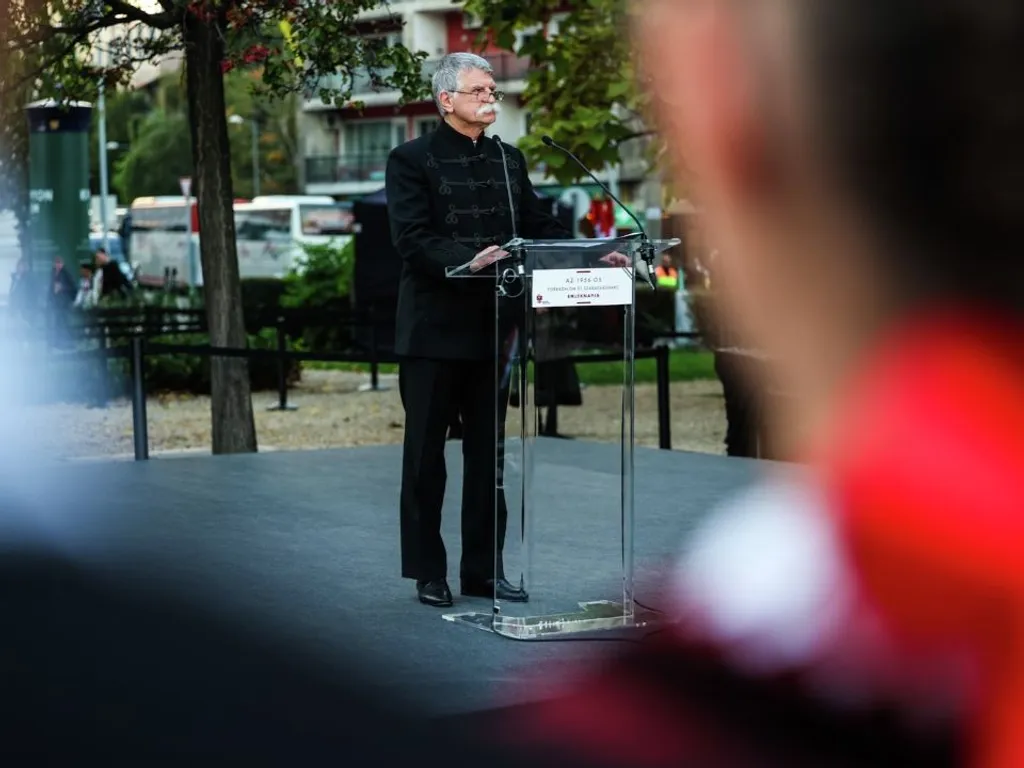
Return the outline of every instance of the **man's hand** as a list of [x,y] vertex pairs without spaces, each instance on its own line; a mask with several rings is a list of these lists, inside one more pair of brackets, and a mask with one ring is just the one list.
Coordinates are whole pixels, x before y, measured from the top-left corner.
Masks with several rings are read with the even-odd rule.
[[491,246],[479,252],[474,258],[470,264],[469,268],[471,272],[476,272],[500,260],[508,257],[509,253],[498,246]]
[[600,258],[600,262],[613,267],[627,267],[632,266],[632,262],[630,258],[616,251],[614,251]]

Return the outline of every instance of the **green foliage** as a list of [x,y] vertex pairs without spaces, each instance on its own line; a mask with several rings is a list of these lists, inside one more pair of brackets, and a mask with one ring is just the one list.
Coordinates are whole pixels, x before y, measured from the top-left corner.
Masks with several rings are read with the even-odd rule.
[[[127,84],[139,65],[183,49],[185,23],[196,21],[216,28],[225,48],[222,72],[255,71],[261,75],[250,83],[256,95],[277,97],[314,91],[327,98],[345,102],[350,92],[350,80],[332,77],[338,73],[369,68],[382,83],[401,90],[407,98],[420,97],[425,87],[418,73],[425,54],[414,54],[401,46],[379,47],[357,33],[357,16],[383,4],[381,0],[350,0],[334,3],[307,3],[296,0],[161,0],[156,4],[139,0],[48,0],[1,0],[19,6],[24,12],[10,16],[12,44],[19,50],[33,50],[39,53],[38,88],[46,96],[94,101],[100,79],[112,90]],[[115,34],[97,55],[94,32],[108,28]]]
[[[105,100],[106,124],[106,138],[108,144],[117,144],[115,148],[107,149],[108,162],[111,172],[109,180],[109,193],[124,201],[125,196],[121,191],[117,176],[113,171],[135,145],[140,133],[140,129],[154,108],[153,100],[149,93],[143,90],[133,91],[129,90],[107,94]],[[100,165],[101,149],[99,145],[99,120],[94,119],[90,127],[89,153],[90,167],[90,187],[94,194],[100,194]],[[190,158],[187,150],[183,157]]]
[[241,281],[243,304],[245,311],[247,329],[272,325],[276,322],[281,305],[281,299],[285,289],[285,284],[283,280],[275,278],[249,278]]
[[225,99],[229,121],[242,120],[229,123],[233,185],[237,197],[250,198],[255,196],[252,155],[253,130],[251,121],[255,120],[260,195],[299,194],[297,169],[301,159],[296,120],[298,109],[298,97],[291,93],[279,98],[263,98],[253,92],[253,84],[259,80],[259,73],[234,71],[225,77]]
[[[130,343],[128,329],[134,326],[152,331],[157,317],[166,324],[167,333],[151,336],[149,342],[173,345],[203,346],[211,343],[207,334],[195,332],[182,333],[175,323],[192,323],[195,319],[192,312],[203,309],[202,295],[198,290],[184,296],[161,292],[138,291],[127,297],[106,300],[100,309],[138,310],[130,315],[120,314],[115,323],[120,330],[108,334],[109,342],[115,346]],[[200,355],[164,354],[149,354],[145,362],[145,380],[148,393],[174,393],[209,394],[211,388],[209,357]],[[267,390],[277,388],[277,363],[273,360],[258,359],[249,361],[250,379],[254,390]],[[266,327],[247,334],[247,348],[277,350],[277,334],[274,328]],[[114,388],[126,393],[130,384],[128,362],[124,359],[111,360],[111,370],[119,384]],[[289,382],[298,381],[300,370],[298,363],[289,363],[287,371]],[[81,320],[86,321],[97,313],[95,309],[82,312]],[[154,310],[172,310],[167,313],[156,314]],[[182,314],[174,314],[173,310],[183,310]]]
[[[645,133],[642,118],[645,102],[637,81],[628,33],[627,0],[592,0],[568,4],[558,0],[466,0],[465,10],[479,17],[498,45],[532,59],[524,95],[531,117],[530,134],[522,139],[519,146],[530,156],[542,159],[549,174],[565,185],[579,180],[583,173],[561,153],[542,144],[541,137],[546,134],[573,151],[588,165],[598,170],[620,158],[619,143]],[[558,33],[525,35],[517,48],[515,33],[540,25],[547,26],[557,18]],[[570,9],[563,14],[560,10],[568,5]]]
[[[354,242],[350,241],[342,247],[333,243],[320,245],[303,244],[304,256],[302,264],[285,277],[285,288],[280,305],[295,310],[305,310],[311,322],[303,322],[300,312],[288,332],[297,337],[301,348],[313,351],[338,351],[351,348],[353,339],[352,328],[342,322],[350,316],[352,288],[355,262]],[[337,318],[339,323],[322,328],[315,323],[327,317]]]
[[[25,122],[18,106],[28,100],[17,88],[27,89],[33,97],[95,102],[102,82],[116,121],[122,112],[129,113],[109,139],[128,144],[128,156],[113,159],[125,172],[116,174],[114,186],[124,198],[166,190],[181,175],[214,179],[220,174],[222,136],[229,135],[234,185],[243,194],[252,192],[251,132],[226,123],[228,112],[248,119],[259,114],[261,168],[276,170],[262,179],[261,192],[291,191],[295,183],[294,99],[299,95],[319,94],[325,101],[348,103],[355,73],[369,73],[379,85],[398,89],[405,101],[422,98],[428,89],[419,72],[426,54],[414,53],[401,46],[382,47],[363,35],[365,24],[356,20],[362,13],[382,5],[384,0],[348,0],[336,3],[308,3],[295,0],[159,0],[0,0],[4,22],[0,48],[0,112],[19,112],[17,121],[4,116],[4,125]],[[196,63],[208,53],[220,60],[221,73],[230,73],[222,101],[220,88],[198,88],[197,83],[209,83],[209,72],[189,81],[206,99],[221,103],[193,103],[202,114],[219,116],[208,122],[190,120],[197,134],[182,130],[177,138],[150,120],[137,136],[131,130],[141,106],[133,99],[123,106],[114,95],[142,65],[182,51]],[[205,144],[203,167],[179,168],[192,152],[175,152],[174,170],[162,160],[169,152],[154,153],[164,139],[176,148],[185,137]],[[160,109],[170,123],[189,101],[163,87],[153,108]],[[233,247],[204,245],[204,264],[236,259]],[[230,195],[204,196],[200,193],[201,217],[213,216],[207,207],[224,208]],[[11,144],[0,134],[0,176],[11,177],[2,158]],[[184,34],[192,29],[193,41],[186,51]],[[27,198],[22,181],[14,185]],[[224,289],[235,294],[237,281]],[[221,220],[231,214],[218,210]],[[195,38],[195,29],[208,32]]]
[[179,177],[191,176],[193,171],[188,121],[184,114],[167,114],[156,110],[140,125],[138,133],[129,150],[115,166],[114,181],[125,202],[129,202],[137,197],[153,195],[180,195]]
[[[180,393],[198,395],[207,395],[211,393],[210,358],[204,355],[170,354],[154,354],[146,355],[144,366],[144,378],[147,394]],[[251,385],[254,391],[276,390],[278,383],[278,369],[275,360],[255,359],[248,362]],[[159,335],[150,339],[151,343],[192,346],[205,346],[210,343],[209,336],[201,333]],[[247,348],[273,350],[277,348],[276,333],[273,329],[263,329],[259,333],[247,335]],[[111,362],[112,371],[122,393],[127,393],[130,385],[128,360],[118,359]],[[300,368],[295,364],[289,364],[288,380],[291,384],[298,379]]]
[[[180,194],[179,177],[193,174],[186,103],[180,75],[170,74],[163,77],[152,90],[116,92],[107,98],[107,140],[120,146],[108,152],[112,170],[110,189],[125,205],[138,196]],[[252,132],[249,120],[256,115],[258,128],[258,165],[261,194],[296,194],[298,190],[297,168],[299,151],[296,133],[295,117],[297,109],[294,95],[278,99],[257,99],[252,92],[253,72],[236,71],[225,76],[226,113],[230,118],[242,118],[242,124],[229,123],[228,134],[230,144],[233,185],[236,196],[246,198],[254,196],[252,165]],[[99,193],[99,151],[91,154],[93,191]],[[98,149],[95,120],[90,146]]]
[[295,308],[334,307],[342,303],[349,304],[355,265],[355,251],[354,242],[350,240],[342,246],[334,243],[322,244],[302,244],[303,256],[300,264],[285,277],[285,291],[282,297],[282,306]]

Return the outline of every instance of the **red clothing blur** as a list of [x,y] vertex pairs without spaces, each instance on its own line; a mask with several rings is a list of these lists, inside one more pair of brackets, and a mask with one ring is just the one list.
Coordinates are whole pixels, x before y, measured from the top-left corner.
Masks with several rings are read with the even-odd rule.
[[606,199],[592,200],[589,217],[595,228],[595,236],[599,238],[613,236],[615,228],[614,205],[611,200]]
[[940,642],[958,644],[977,656],[980,679],[972,721],[967,726],[972,748],[972,768],[1019,768],[1024,765],[1024,329],[1010,322],[951,314],[909,330],[881,353],[853,388],[829,449],[818,457],[829,485],[836,490],[836,508],[855,567],[872,601],[910,648]]
[[[1024,330],[1017,322],[952,313],[910,325],[874,351],[848,386],[831,432],[808,462],[825,500],[823,514],[834,524],[844,564],[857,593],[849,603],[849,630],[827,641],[833,645],[815,649],[806,669],[780,667],[774,676],[740,668],[715,638],[676,630],[660,635],[652,645],[611,663],[583,685],[535,709],[523,723],[541,741],[567,743],[608,764],[646,766],[755,766],[836,765],[880,733],[860,709],[836,707],[831,726],[797,727],[791,733],[806,746],[772,744],[773,730],[758,729],[758,722],[806,722],[835,704],[814,695],[823,678],[845,666],[871,681],[863,688],[902,712],[878,754],[854,765],[967,765],[971,768],[1022,768],[1024,757]],[[930,694],[952,690],[922,674],[921,658],[943,659],[949,649],[968,664],[958,701],[962,728],[912,729],[903,716],[928,713]],[[875,621],[884,632],[886,652],[879,655],[859,630]],[[834,733],[829,745],[812,744],[818,731]],[[702,669],[716,681],[704,686]]]

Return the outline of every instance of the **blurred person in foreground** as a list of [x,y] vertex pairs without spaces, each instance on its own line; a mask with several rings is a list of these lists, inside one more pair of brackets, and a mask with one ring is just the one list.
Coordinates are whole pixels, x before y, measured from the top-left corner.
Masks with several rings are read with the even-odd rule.
[[1024,62],[1024,4],[1012,0],[645,0],[636,4],[636,27],[658,121],[679,169],[688,168],[720,250],[729,291],[721,297],[729,322],[776,361],[774,380],[796,396],[780,424],[802,467],[772,468],[764,483],[710,515],[687,546],[661,605],[673,623],[638,652],[613,660],[588,681],[524,715],[518,731],[541,743],[569,745],[610,761],[638,765],[748,766],[963,765],[979,768],[1024,767],[1024,260],[1024,108],[1018,93]]

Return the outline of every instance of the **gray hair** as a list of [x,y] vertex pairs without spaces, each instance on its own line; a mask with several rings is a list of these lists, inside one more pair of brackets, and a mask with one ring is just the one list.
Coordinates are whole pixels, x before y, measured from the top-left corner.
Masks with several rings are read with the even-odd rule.
[[435,102],[442,117],[446,114],[440,102],[440,94],[446,91],[450,93],[456,92],[459,87],[459,74],[471,70],[480,70],[488,74],[493,74],[493,69],[487,60],[475,54],[463,52],[447,54],[440,61],[433,75],[432,82],[432,89]]

